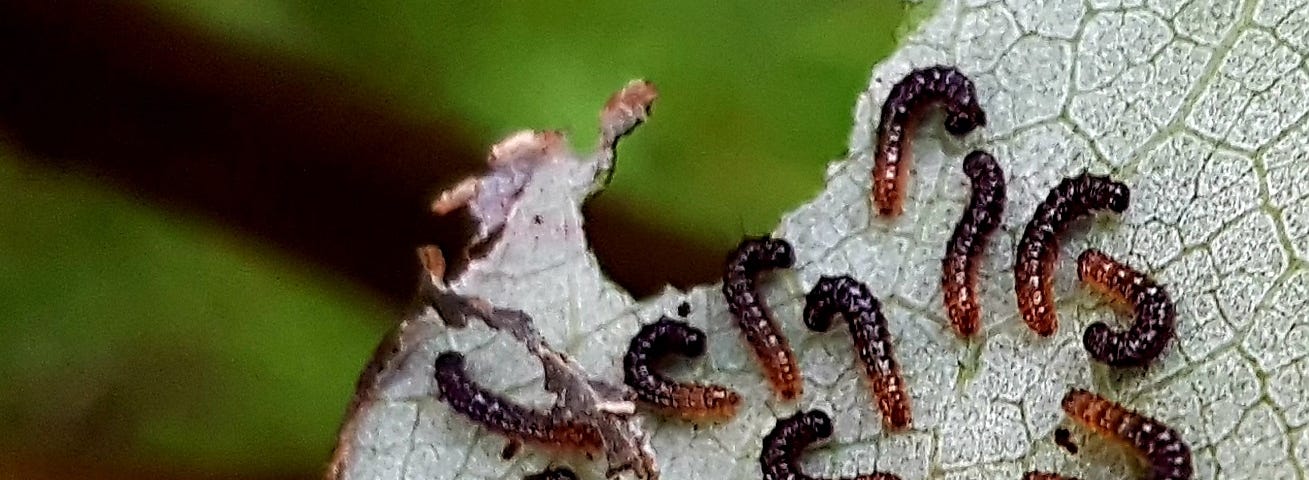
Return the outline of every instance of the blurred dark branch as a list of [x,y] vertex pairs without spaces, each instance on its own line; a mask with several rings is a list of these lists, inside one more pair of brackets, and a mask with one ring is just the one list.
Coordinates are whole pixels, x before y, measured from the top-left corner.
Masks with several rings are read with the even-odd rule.
[[[467,227],[454,220],[433,218],[427,210],[432,194],[482,167],[486,152],[455,119],[418,119],[388,105],[390,100],[341,75],[272,54],[248,51],[190,30],[145,7],[124,2],[19,0],[0,2],[0,127],[16,144],[57,168],[91,174],[145,196],[148,200],[202,215],[330,268],[395,300],[410,299],[414,290],[413,246],[434,243],[451,252],[462,249]],[[603,197],[589,210],[588,234],[611,277],[638,295],[655,291],[666,282],[684,286],[716,278],[722,257],[628,219],[619,207]]]

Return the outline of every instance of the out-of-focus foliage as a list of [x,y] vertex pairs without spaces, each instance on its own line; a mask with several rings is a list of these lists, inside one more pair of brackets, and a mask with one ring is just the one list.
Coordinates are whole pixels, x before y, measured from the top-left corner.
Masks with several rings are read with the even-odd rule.
[[176,212],[165,212],[87,181],[16,163],[9,148],[0,149],[0,388],[1,449],[14,452],[32,448],[134,463],[148,460],[154,467],[291,471],[312,468],[325,458],[361,365],[394,312],[326,275],[245,244],[235,234],[197,223]]
[[767,232],[782,213],[820,189],[822,165],[841,154],[851,119],[851,106],[874,62],[888,55],[911,8],[898,0],[843,1],[824,4],[678,1],[645,3],[637,2],[431,2],[411,0],[368,3],[295,0],[194,2],[183,0],[157,0],[162,5],[201,25],[258,48],[277,48],[350,73],[387,93],[397,106],[418,115],[438,115],[467,125],[478,145],[490,145],[510,131],[522,128],[561,128],[584,150],[594,142],[595,107],[614,87],[639,76],[653,80],[663,93],[656,119],[641,136],[625,144],[617,178],[605,198],[658,226],[718,249],[730,248],[744,232]]

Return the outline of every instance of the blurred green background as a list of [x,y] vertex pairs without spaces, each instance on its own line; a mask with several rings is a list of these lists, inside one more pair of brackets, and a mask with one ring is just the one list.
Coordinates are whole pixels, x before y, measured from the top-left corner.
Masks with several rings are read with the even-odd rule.
[[[806,7],[784,2],[489,3],[394,0],[367,3],[287,0],[157,0],[153,2],[5,1],[0,8],[0,167],[0,470],[25,478],[314,478],[325,462],[356,376],[382,333],[404,308],[416,274],[412,247],[425,242],[457,247],[467,225],[426,215],[429,196],[481,167],[487,145],[520,128],[562,128],[581,150],[593,145],[599,106],[632,77],[653,80],[662,92],[651,121],[622,145],[614,184],[588,208],[588,230],[602,263],[618,281],[640,295],[664,285],[714,281],[723,254],[744,235],[769,231],[779,215],[817,192],[825,163],[844,154],[853,103],[872,67],[932,4],[910,7],[895,0],[829,2]],[[670,254],[686,260],[677,266],[644,263]]]

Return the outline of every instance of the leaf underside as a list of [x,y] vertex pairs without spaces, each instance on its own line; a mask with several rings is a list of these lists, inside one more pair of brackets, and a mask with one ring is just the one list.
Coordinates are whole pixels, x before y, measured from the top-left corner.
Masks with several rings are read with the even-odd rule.
[[[798,405],[776,404],[728,313],[717,284],[637,301],[606,279],[585,243],[580,207],[596,182],[595,167],[573,156],[537,168],[523,186],[496,246],[450,284],[451,291],[529,314],[549,345],[568,353],[595,378],[619,383],[622,352],[639,326],[690,303],[689,323],[708,331],[708,354],[669,370],[677,377],[723,383],[744,395],[739,416],[723,425],[698,427],[639,414],[664,479],[758,479],[760,440],[778,417],[804,407],[828,410],[836,423],[832,442],[805,455],[804,466],[811,475],[849,475],[879,470],[911,479],[1018,479],[1026,469],[1049,470],[1090,480],[1140,478],[1144,470],[1127,452],[1074,428],[1081,451],[1074,457],[1054,444],[1053,430],[1066,424],[1058,400],[1072,386],[1086,387],[1175,427],[1193,449],[1198,479],[1305,479],[1309,462],[1309,250],[1309,71],[1309,4],[1301,0],[1050,0],[989,2],[946,1],[892,57],[875,68],[868,89],[858,97],[848,156],[829,165],[825,191],[782,219],[774,233],[795,245],[797,266],[765,283],[766,296],[800,360],[806,390]],[[474,322],[462,329],[447,328],[430,308],[406,322],[404,353],[357,411],[343,441],[349,448],[345,479],[512,479],[563,462],[588,479],[602,476],[605,460],[561,457],[528,447],[510,461],[499,458],[505,443],[432,398],[431,359],[447,348],[466,352],[471,374],[487,387],[544,409],[554,401],[542,388],[542,366],[513,339]],[[870,218],[867,195],[878,110],[891,85],[914,67],[954,64],[974,79],[991,124],[961,141],[951,138],[932,121],[917,134],[905,213],[895,221]],[[1110,174],[1133,188],[1128,212],[1081,223],[1064,240],[1055,278],[1060,328],[1051,339],[1036,339],[1017,316],[1011,265],[1017,237],[1039,201],[1060,179],[1086,170]],[[1178,308],[1178,338],[1147,371],[1116,371],[1092,364],[1080,343],[1081,331],[1093,321],[1128,322],[1077,281],[1072,260],[1087,247],[1099,248],[1147,272],[1168,288]],[[804,292],[824,274],[849,274],[868,284],[882,301],[914,406],[914,428],[907,433],[885,434],[844,332],[810,334],[799,321]],[[972,342],[959,341],[949,329],[939,295],[940,258],[969,193],[960,162],[975,147],[993,152],[1007,171],[1009,202],[980,272],[984,331]]]

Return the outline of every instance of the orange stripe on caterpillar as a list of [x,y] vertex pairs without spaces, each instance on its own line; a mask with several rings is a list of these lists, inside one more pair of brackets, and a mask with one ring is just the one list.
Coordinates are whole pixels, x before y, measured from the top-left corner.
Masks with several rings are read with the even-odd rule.
[[1078,276],[1084,283],[1118,301],[1131,304],[1136,318],[1132,326],[1125,331],[1116,332],[1103,322],[1092,323],[1084,332],[1083,345],[1094,360],[1116,367],[1134,367],[1145,366],[1158,357],[1175,335],[1176,309],[1167,291],[1145,275],[1139,272],[1096,249],[1087,249],[1078,258]]
[[765,237],[744,239],[727,259],[722,290],[726,298],[729,310],[761,366],[774,392],[781,398],[788,401],[798,398],[803,393],[803,386],[797,361],[787,339],[783,336],[774,319],[772,313],[764,303],[756,285],[757,278],[762,271],[791,267],[794,262],[794,252],[790,244],[784,240]]
[[881,109],[872,179],[872,205],[881,216],[895,217],[902,213],[906,182],[911,164],[911,143],[916,127],[931,106],[940,104],[945,112],[945,130],[952,135],[962,136],[987,123],[986,115],[980,106],[973,81],[954,67],[938,65],[914,70],[893,86]]
[[1046,199],[1038,205],[1017,246],[1014,269],[1017,300],[1024,322],[1040,336],[1047,337],[1056,332],[1058,324],[1053,297],[1053,273],[1058,254],[1060,238],[1072,222],[1095,211],[1106,210],[1121,213],[1127,209],[1130,201],[1130,191],[1127,186],[1108,177],[1084,174],[1064,179],[1050,191]]
[[829,330],[833,316],[840,315],[846,319],[858,358],[864,367],[865,378],[869,383],[883,417],[883,424],[890,430],[902,430],[910,427],[912,422],[912,411],[909,396],[895,356],[887,321],[880,309],[880,304],[866,285],[848,276],[823,276],[807,295],[803,318],[806,325],[812,331],[824,331]]
[[1154,419],[1140,414],[1098,395],[1082,389],[1073,389],[1063,397],[1061,407],[1072,420],[1098,434],[1116,442],[1126,444],[1150,464],[1151,480],[1189,480],[1193,474],[1192,455],[1189,447],[1175,430]]
[[673,414],[689,420],[721,420],[730,418],[735,415],[740,399],[739,394],[727,388],[710,384],[677,382],[659,373],[652,366],[663,356],[674,353],[688,357],[700,357],[706,350],[706,337],[704,332],[682,321],[662,317],[658,321],[643,326],[632,339],[624,359],[624,381],[636,394],[638,400],[659,410]]
[[980,327],[980,306],[976,288],[979,265],[989,237],[999,225],[1006,201],[1006,187],[1003,170],[993,156],[983,151],[973,151],[965,157],[963,168],[972,185],[971,197],[947,244],[946,252],[942,262],[942,283],[943,299],[949,319],[956,333],[966,338],[976,334]]
[[598,429],[592,425],[583,421],[560,419],[550,414],[527,407],[485,389],[472,380],[467,373],[465,357],[461,353],[448,351],[439,355],[435,362],[435,379],[440,391],[440,398],[456,412],[489,430],[515,441],[567,451],[583,453],[597,453],[603,448],[603,440]]

